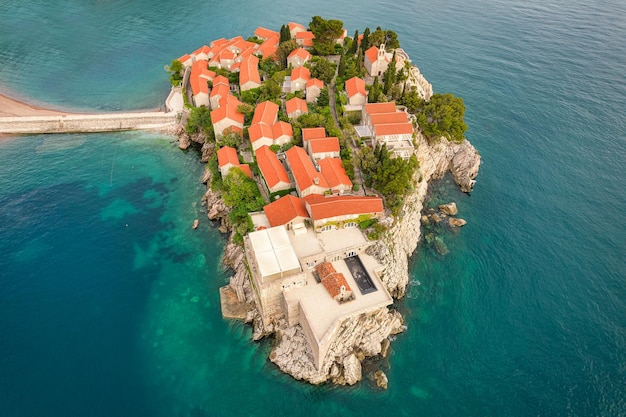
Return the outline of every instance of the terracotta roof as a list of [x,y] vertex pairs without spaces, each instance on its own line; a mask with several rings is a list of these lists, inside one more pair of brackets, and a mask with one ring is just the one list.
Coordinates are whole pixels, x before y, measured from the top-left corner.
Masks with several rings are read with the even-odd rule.
[[369,60],[370,63],[377,61],[379,49],[375,46],[371,46],[365,53],[365,57]]
[[244,115],[237,111],[238,106],[242,104],[238,99],[231,95],[228,95],[219,99],[219,108],[212,111],[210,114],[213,125],[214,124],[222,120],[227,118],[235,122],[243,124],[244,120]]
[[271,126],[275,123],[277,118],[279,107],[278,105],[270,101],[264,101],[256,106],[253,118],[251,123],[254,124],[259,123],[263,123]]
[[305,47],[313,47],[314,45],[313,38],[314,40],[314,35],[310,32],[300,32],[296,33],[296,42],[300,45],[304,46]]
[[252,173],[249,165],[247,164],[241,164],[237,166],[250,178],[252,178]]
[[228,86],[229,86],[229,79],[222,75],[219,75],[215,77],[213,81],[213,85],[214,87],[219,84],[224,84]]
[[370,122],[372,125],[383,124],[404,123],[408,123],[408,117],[407,113],[400,111],[401,112],[385,113],[378,113],[370,115]]
[[259,59],[255,55],[250,55],[243,60],[240,70],[239,84],[242,86],[247,83],[250,82],[260,85],[261,84],[261,80],[258,68]]
[[219,57],[220,55],[220,63],[221,61],[234,60],[235,58],[235,53],[227,49],[224,49],[220,52]]
[[412,123],[409,122],[405,123],[381,124],[374,125],[374,134],[377,136],[393,135],[412,134],[413,132],[413,128]]
[[316,266],[316,271],[328,293],[329,293],[333,299],[341,294],[342,287],[345,292],[350,292],[352,291],[343,274],[337,272],[330,262],[326,262]]
[[306,87],[307,89],[313,87],[319,87],[320,89],[324,88],[324,83],[323,81],[316,78],[312,78],[306,83]]
[[301,32],[298,32],[296,35],[296,39],[314,39],[315,37],[314,33],[310,31],[305,31]]
[[258,47],[257,52],[264,58],[268,58],[273,56],[276,52],[278,47],[279,41],[279,37],[272,37],[267,40],[262,44]]
[[340,148],[339,141],[337,137],[328,137],[326,138],[320,138],[312,139],[308,141],[308,147],[311,154],[326,152],[339,152]]
[[221,97],[225,97],[229,95],[230,89],[229,85],[226,85],[222,83],[216,85],[214,80],[213,88],[212,88],[211,92],[210,97],[214,97],[218,96]]
[[263,207],[263,209],[268,220],[271,226],[272,227],[284,225],[299,217],[309,218],[309,214],[306,210],[304,201],[297,197],[291,195],[287,195]]
[[[350,187],[352,187],[352,182],[346,174],[345,168],[343,166],[341,159],[337,158],[325,158],[318,161],[321,171],[324,175],[330,187],[333,188],[343,185]],[[313,144],[314,140],[310,143]]]
[[365,87],[365,81],[358,77],[354,77],[346,81],[345,86],[348,97],[352,97],[358,94],[362,94],[363,96],[367,96],[367,91]]
[[192,58],[191,57],[189,54],[184,54],[184,55],[178,58],[177,60],[183,64]]
[[209,46],[205,45],[203,45],[192,53],[192,55],[196,56],[201,54],[205,54],[207,55],[211,52],[211,48]]
[[267,146],[263,146],[256,151],[256,160],[259,168],[269,188],[272,188],[281,182],[290,183],[290,181],[286,171],[278,159],[275,153]]
[[[189,78],[192,90],[193,96],[203,93],[208,94],[209,90],[207,78],[210,73],[214,74],[212,71],[208,70],[207,61],[200,60],[193,63],[191,69],[191,73]],[[201,75],[205,75],[204,77]]]
[[236,149],[228,146],[224,146],[217,151],[218,160],[218,164],[220,168],[228,164],[239,165],[239,160]]
[[365,104],[364,108],[366,114],[370,115],[380,113],[392,113],[396,111],[395,102],[386,102],[382,103],[371,103]]
[[280,137],[284,135],[293,138],[293,129],[291,124],[283,121],[279,121],[272,126],[273,134],[274,139],[278,139]]
[[210,45],[212,48],[215,47],[221,48],[225,46],[225,45],[229,43],[229,40],[228,40],[224,38],[220,38],[211,42]]
[[257,123],[249,126],[248,132],[251,143],[253,143],[261,139],[266,138],[273,140],[274,138],[273,131],[271,126],[263,123]]
[[288,25],[290,32],[293,31],[306,31],[306,27],[300,24],[292,22],[289,22]]
[[285,153],[295,181],[302,192],[312,186],[316,185],[322,188],[329,188],[326,180],[323,174],[317,171],[303,148],[296,146],[294,146],[285,152]]
[[384,209],[382,199],[378,197],[362,196],[349,196],[317,197],[308,196],[304,199],[307,205],[307,209],[312,219],[317,220],[325,219],[345,215],[352,215],[356,216],[369,213],[382,213]]
[[305,100],[301,99],[297,97],[293,97],[293,98],[289,100],[285,103],[286,107],[287,114],[290,115],[295,112],[299,110],[303,113],[308,113],[308,108]]
[[300,48],[295,49],[288,55],[288,59],[291,58],[298,57],[306,61],[310,59],[311,59],[312,55],[306,50],[305,49],[300,47]]
[[291,82],[293,82],[296,80],[301,79],[306,81],[310,80],[311,75],[310,74],[310,70],[303,66],[299,66],[301,67],[297,67],[292,71],[291,76]]
[[274,36],[279,36],[281,35],[277,32],[263,27],[259,27],[254,31],[254,35],[259,38],[262,39],[266,40]]
[[302,131],[302,137],[303,143],[308,141],[308,140],[327,137],[326,136],[325,127],[318,127],[314,128],[303,128]]

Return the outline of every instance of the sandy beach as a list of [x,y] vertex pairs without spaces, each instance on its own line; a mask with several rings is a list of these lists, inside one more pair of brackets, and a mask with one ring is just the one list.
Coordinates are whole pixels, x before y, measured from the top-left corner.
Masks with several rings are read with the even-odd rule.
[[72,114],[74,113],[52,110],[51,110],[21,102],[0,94],[0,117],[21,116],[39,116],[62,115]]

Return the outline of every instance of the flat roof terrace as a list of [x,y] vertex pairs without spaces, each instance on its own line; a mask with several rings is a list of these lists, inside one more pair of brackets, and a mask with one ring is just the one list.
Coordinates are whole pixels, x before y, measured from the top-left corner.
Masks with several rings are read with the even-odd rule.
[[378,291],[362,294],[357,291],[358,286],[347,265],[343,260],[332,263],[338,273],[343,273],[354,294],[354,300],[340,304],[331,297],[322,283],[318,283],[310,270],[306,272],[307,285],[284,293],[287,302],[300,302],[302,308],[317,341],[321,341],[337,319],[369,310],[386,306],[392,304],[393,300],[376,274],[376,269],[381,267],[375,259],[368,255],[361,254],[363,265]]

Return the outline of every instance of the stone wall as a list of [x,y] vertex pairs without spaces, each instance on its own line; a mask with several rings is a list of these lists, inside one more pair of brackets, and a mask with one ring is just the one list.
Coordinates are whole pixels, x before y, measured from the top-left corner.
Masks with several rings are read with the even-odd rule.
[[91,114],[78,115],[78,114],[51,116],[11,117],[0,117],[0,133],[19,134],[71,133],[120,131],[126,130],[176,128],[176,113],[148,112],[138,112],[136,113],[125,113]]

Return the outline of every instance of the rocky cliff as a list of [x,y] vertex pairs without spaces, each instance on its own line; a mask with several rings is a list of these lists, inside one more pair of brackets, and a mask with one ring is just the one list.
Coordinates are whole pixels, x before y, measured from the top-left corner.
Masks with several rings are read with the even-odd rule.
[[480,164],[480,156],[474,147],[466,140],[459,144],[450,142],[443,138],[431,145],[419,132],[417,138],[418,145],[416,153],[420,165],[415,177],[415,186],[414,191],[406,196],[402,216],[398,219],[389,219],[391,226],[390,230],[380,242],[370,250],[370,254],[376,257],[385,267],[383,281],[394,298],[400,298],[404,296],[409,281],[408,260],[415,250],[420,237],[420,224],[421,214],[429,183],[431,179],[441,178],[446,172],[450,171],[456,182],[464,192],[471,192]]

